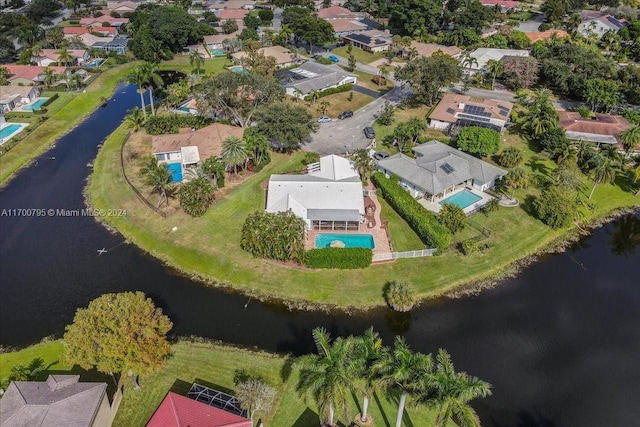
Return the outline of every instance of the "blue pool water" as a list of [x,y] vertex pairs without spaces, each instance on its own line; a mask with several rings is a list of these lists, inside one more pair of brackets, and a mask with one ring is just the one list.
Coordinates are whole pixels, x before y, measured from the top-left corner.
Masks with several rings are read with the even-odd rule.
[[224,56],[225,54],[224,50],[220,49],[211,49],[210,52],[212,56]]
[[180,163],[169,163],[168,165],[167,163],[167,168],[171,174],[172,178],[172,182],[182,182],[183,179],[182,174],[182,168]]
[[240,66],[233,66],[229,68],[229,70],[235,73],[242,74],[248,74],[249,71],[244,67]]
[[373,236],[369,234],[318,234],[316,237],[315,248],[326,248],[331,247],[331,242],[338,240],[343,242],[346,248],[366,248],[373,249],[375,246]]
[[22,107],[22,109],[27,111],[40,110],[41,106],[49,99],[47,98],[41,98],[36,101],[32,104],[27,106]]
[[9,125],[1,129],[0,130],[0,138],[1,140],[5,140],[5,138],[9,138],[11,136],[20,129],[21,129],[22,126],[17,124],[9,124]]
[[106,59],[99,58],[91,61],[84,64],[85,67],[92,68],[100,66]]
[[439,202],[441,206],[446,203],[451,203],[463,209],[465,209],[483,198],[475,194],[470,191],[465,189]]

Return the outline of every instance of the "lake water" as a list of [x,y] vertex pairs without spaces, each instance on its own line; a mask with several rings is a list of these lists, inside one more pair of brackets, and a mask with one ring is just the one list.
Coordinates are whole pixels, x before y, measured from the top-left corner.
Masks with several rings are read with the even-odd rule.
[[[640,424],[640,364],[640,260],[637,247],[640,231],[638,216],[629,216],[600,229],[567,253],[548,256],[503,285],[478,296],[451,300],[433,300],[408,315],[397,315],[385,309],[373,310],[365,316],[296,312],[202,286],[177,275],[87,217],[39,216],[4,216],[0,218],[0,345],[24,346],[52,334],[60,335],[73,317],[75,309],[104,293],[138,289],[148,294],[174,320],[174,333],[214,338],[235,344],[297,354],[312,351],[311,329],[322,325],[334,334],[359,334],[372,324],[390,345],[395,334],[403,334],[414,349],[430,353],[443,346],[449,350],[457,367],[494,384],[494,395],[475,404],[485,426],[630,426]],[[139,97],[134,86],[119,89],[115,97],[14,179],[0,194],[0,211],[10,209],[83,209],[82,189],[101,141],[118,125],[128,109],[138,105]],[[96,253],[101,247],[109,250],[104,256]]]

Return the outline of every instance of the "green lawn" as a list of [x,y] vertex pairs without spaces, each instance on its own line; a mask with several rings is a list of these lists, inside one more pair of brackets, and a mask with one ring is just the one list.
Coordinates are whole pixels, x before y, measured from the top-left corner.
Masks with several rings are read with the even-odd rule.
[[[176,54],[172,60],[164,61],[158,65],[161,70],[177,70],[189,74],[193,71],[189,61],[189,55],[180,54]],[[224,69],[227,65],[231,65],[231,62],[225,57],[219,57],[215,58],[206,58],[203,66],[205,75],[215,75]]]
[[[304,427],[319,426],[316,406],[310,398],[307,403],[296,393],[297,371],[292,366],[292,360],[282,356],[219,345],[181,342],[173,345],[173,355],[161,372],[140,379],[141,389],[135,392],[126,380],[123,399],[113,425],[125,427],[144,426],[166,394],[171,391],[184,395],[194,382],[233,394],[235,386],[234,375],[240,371],[253,376],[258,376],[278,390],[279,396],[271,412],[267,414],[257,413],[256,417],[262,419],[266,425]],[[83,381],[109,381],[109,377],[96,375],[55,362],[61,359],[63,350],[62,342],[58,340],[32,346],[17,352],[0,354],[0,378],[7,378],[11,367],[17,364],[27,365],[35,357],[42,357],[50,368],[41,373],[41,381],[51,372],[61,373],[70,372],[79,373]],[[382,420],[388,420],[387,425],[395,420],[396,410],[395,398],[386,398],[383,393],[378,393],[370,405],[370,413],[378,425],[384,425]],[[426,409],[409,407],[405,412],[404,425],[408,427],[433,423],[433,415]],[[349,399],[348,417],[337,412],[336,416],[344,427],[359,412],[360,396]]]
[[[379,59],[384,58],[384,52],[372,53],[367,52],[359,48],[354,47],[352,52],[357,62],[365,64],[368,64]],[[347,46],[343,46],[332,50],[332,52],[348,60],[349,56],[349,53],[347,53]]]

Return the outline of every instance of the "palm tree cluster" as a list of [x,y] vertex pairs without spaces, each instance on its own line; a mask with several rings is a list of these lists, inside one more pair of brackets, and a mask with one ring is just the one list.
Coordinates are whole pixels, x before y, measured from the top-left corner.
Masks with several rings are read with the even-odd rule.
[[151,155],[142,160],[139,174],[143,179],[145,184],[152,187],[152,192],[157,192],[160,196],[156,207],[160,207],[165,200],[168,206],[169,203],[169,199],[173,194],[172,176],[166,164],[160,164],[155,156]]
[[362,423],[371,423],[368,407],[369,401],[380,390],[398,397],[398,409],[395,427],[401,427],[405,406],[408,400],[415,405],[424,405],[436,411],[436,426],[446,426],[450,421],[461,427],[481,425],[479,419],[469,402],[476,398],[491,395],[491,385],[463,372],[456,372],[447,351],[440,349],[436,357],[412,351],[402,337],[395,337],[393,349],[383,346],[381,337],[370,327],[362,336],[339,337],[333,340],[324,328],[316,328],[312,334],[318,353],[299,357],[296,364],[300,371],[297,390],[304,398],[311,396],[317,405],[323,425],[334,426],[335,411],[340,411],[344,417],[348,417],[348,400],[355,392],[363,396],[362,410],[357,419]]
[[151,107],[152,115],[155,116],[155,106],[153,94],[154,89],[163,86],[163,81],[159,73],[159,70],[157,64],[147,62],[133,69],[132,73],[127,78],[127,82],[137,86],[141,101],[141,105],[144,118],[146,121],[147,115],[147,111],[144,98],[144,94],[148,89],[149,93],[149,100]]

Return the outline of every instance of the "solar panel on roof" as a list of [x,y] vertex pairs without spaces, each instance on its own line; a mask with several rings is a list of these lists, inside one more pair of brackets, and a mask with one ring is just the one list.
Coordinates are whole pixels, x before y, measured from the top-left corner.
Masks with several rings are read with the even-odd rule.
[[465,105],[463,109],[463,112],[467,114],[479,116],[484,117],[490,117],[491,113],[485,111],[485,107],[472,105]]
[[508,116],[508,110],[500,110],[499,114],[500,116],[504,116],[504,117]]
[[447,108],[446,112],[449,114],[455,114],[455,110],[454,110],[451,108]]
[[481,117],[467,114],[459,114],[458,117],[473,121],[481,122],[485,123],[489,123],[490,121],[490,119],[485,117]]
[[454,170],[454,169],[450,164],[446,163],[445,163],[441,165],[441,169],[443,169],[445,173],[449,174],[453,172]]
[[501,105],[498,105],[498,108],[501,110],[507,110],[508,112],[509,108]]

